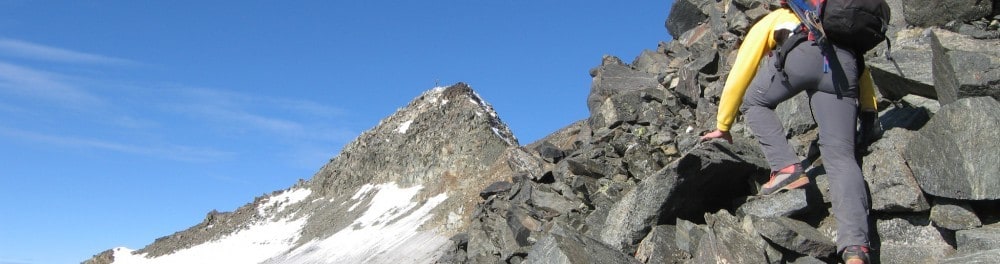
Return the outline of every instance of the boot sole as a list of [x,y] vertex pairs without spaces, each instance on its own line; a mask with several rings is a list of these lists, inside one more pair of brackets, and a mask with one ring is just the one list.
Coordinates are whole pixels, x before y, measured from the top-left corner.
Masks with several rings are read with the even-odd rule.
[[793,189],[799,188],[809,183],[809,178],[803,175],[798,179],[772,192],[762,195],[770,195]]

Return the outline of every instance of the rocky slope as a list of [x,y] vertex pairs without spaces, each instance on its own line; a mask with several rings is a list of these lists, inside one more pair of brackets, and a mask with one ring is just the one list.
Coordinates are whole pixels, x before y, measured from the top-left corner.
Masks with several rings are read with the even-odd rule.
[[[822,157],[815,152],[816,129],[804,94],[781,105],[778,110],[790,139],[807,164],[813,183],[806,188],[764,197],[754,195],[769,173],[754,140],[739,121],[734,128],[735,144],[696,141],[700,133],[712,129],[721,88],[742,37],[751,25],[777,4],[777,0],[676,0],[664,25],[675,38],[627,63],[607,56],[591,72],[593,82],[587,103],[591,115],[534,143],[521,146],[491,108],[464,84],[428,91],[350,144],[311,179],[256,200],[230,213],[209,212],[204,222],[135,251],[119,248],[96,255],[89,263],[181,263],[196,262],[259,263],[824,263],[835,262],[835,232]],[[889,1],[894,10],[891,32],[893,62],[885,59],[885,47],[878,47],[866,56],[881,94],[879,119],[884,131],[880,139],[862,152],[863,169],[872,199],[874,257],[884,263],[987,263],[1000,258],[1000,145],[1000,38],[1000,5],[991,0]]]
[[[590,117],[527,147],[544,165],[529,175],[514,175],[510,182],[495,185],[477,211],[470,229],[444,263],[835,263],[835,221],[831,216],[827,177],[815,145],[817,132],[804,94],[778,107],[788,136],[808,165],[814,183],[806,188],[765,197],[753,196],[768,174],[753,139],[739,121],[734,129],[736,144],[715,142],[697,143],[698,133],[713,129],[719,95],[740,41],[752,23],[774,8],[778,1],[728,0],[679,0],[674,3],[665,27],[677,38],[639,56],[630,65],[608,56],[591,73],[594,78],[588,102]],[[863,169],[872,197],[874,258],[882,263],[990,263],[1000,259],[1000,201],[1000,168],[998,99],[1000,90],[1000,42],[997,27],[1000,14],[992,1],[891,1],[894,20],[890,28],[895,64],[885,58],[885,44],[867,55],[881,93],[879,120],[885,132],[878,141],[863,151]]]

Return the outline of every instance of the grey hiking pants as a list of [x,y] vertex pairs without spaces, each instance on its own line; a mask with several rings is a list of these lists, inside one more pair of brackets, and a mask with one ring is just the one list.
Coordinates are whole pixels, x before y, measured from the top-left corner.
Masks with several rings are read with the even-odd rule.
[[819,48],[810,41],[805,41],[788,52],[784,70],[788,77],[786,82],[775,68],[772,56],[763,62],[746,93],[741,110],[749,126],[758,139],[772,171],[778,171],[786,166],[801,163],[785,136],[785,130],[774,110],[778,104],[803,91],[807,93],[812,110],[819,129],[819,148],[829,180],[833,214],[837,222],[837,240],[838,252],[851,245],[869,245],[869,230],[868,217],[870,205],[869,196],[861,170],[855,159],[854,140],[858,107],[858,81],[859,71],[857,63],[852,52],[838,48],[828,48],[829,71],[824,73],[824,58]]

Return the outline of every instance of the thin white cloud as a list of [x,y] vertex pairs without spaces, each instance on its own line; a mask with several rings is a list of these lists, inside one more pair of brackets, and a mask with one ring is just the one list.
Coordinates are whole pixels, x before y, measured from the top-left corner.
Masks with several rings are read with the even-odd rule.
[[222,120],[241,125],[247,128],[263,131],[287,135],[298,134],[304,131],[304,125],[294,121],[265,116],[249,112],[243,109],[227,107],[223,105],[190,105],[184,107],[184,111],[203,117],[209,117],[218,120]]
[[0,264],[33,264],[36,262],[24,261],[18,260],[14,260],[0,259]]
[[0,134],[10,138],[68,148],[80,148],[113,151],[128,154],[133,154],[164,158],[181,161],[198,162],[210,162],[231,158],[234,153],[205,148],[177,145],[155,146],[142,146],[95,139],[73,137],[44,134],[16,129],[0,127]]
[[104,100],[97,96],[88,92],[81,88],[63,81],[62,76],[58,74],[29,68],[2,62],[0,62],[0,92],[8,92],[37,99],[41,99],[69,106],[88,107],[104,104]]
[[276,134],[286,138],[327,139],[331,138],[331,134],[321,133],[331,131],[327,128],[335,117],[344,115],[342,110],[306,100],[268,97],[250,94],[200,88],[180,88],[175,90],[180,98],[169,107],[177,111],[201,118],[207,118],[214,119],[214,123],[234,125],[241,128]]
[[130,60],[88,53],[47,46],[16,39],[0,38],[0,53],[23,58],[38,60],[50,61],[68,63],[92,64],[111,65],[136,65],[136,62]]

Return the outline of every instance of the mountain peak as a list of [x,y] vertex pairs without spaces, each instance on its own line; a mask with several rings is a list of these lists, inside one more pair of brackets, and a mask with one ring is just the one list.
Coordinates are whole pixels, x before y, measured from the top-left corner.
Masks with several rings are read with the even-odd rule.
[[89,261],[93,263],[163,263],[214,262],[265,263],[304,263],[389,262],[441,255],[451,244],[450,237],[468,225],[468,216],[477,202],[479,190],[509,174],[508,151],[519,146],[517,140],[488,103],[466,84],[460,83],[447,87],[436,87],[423,93],[350,143],[309,181],[302,181],[287,189],[258,198],[232,212],[209,212],[202,222],[186,230],[158,239],[151,245],[136,251],[121,247],[106,251]]

